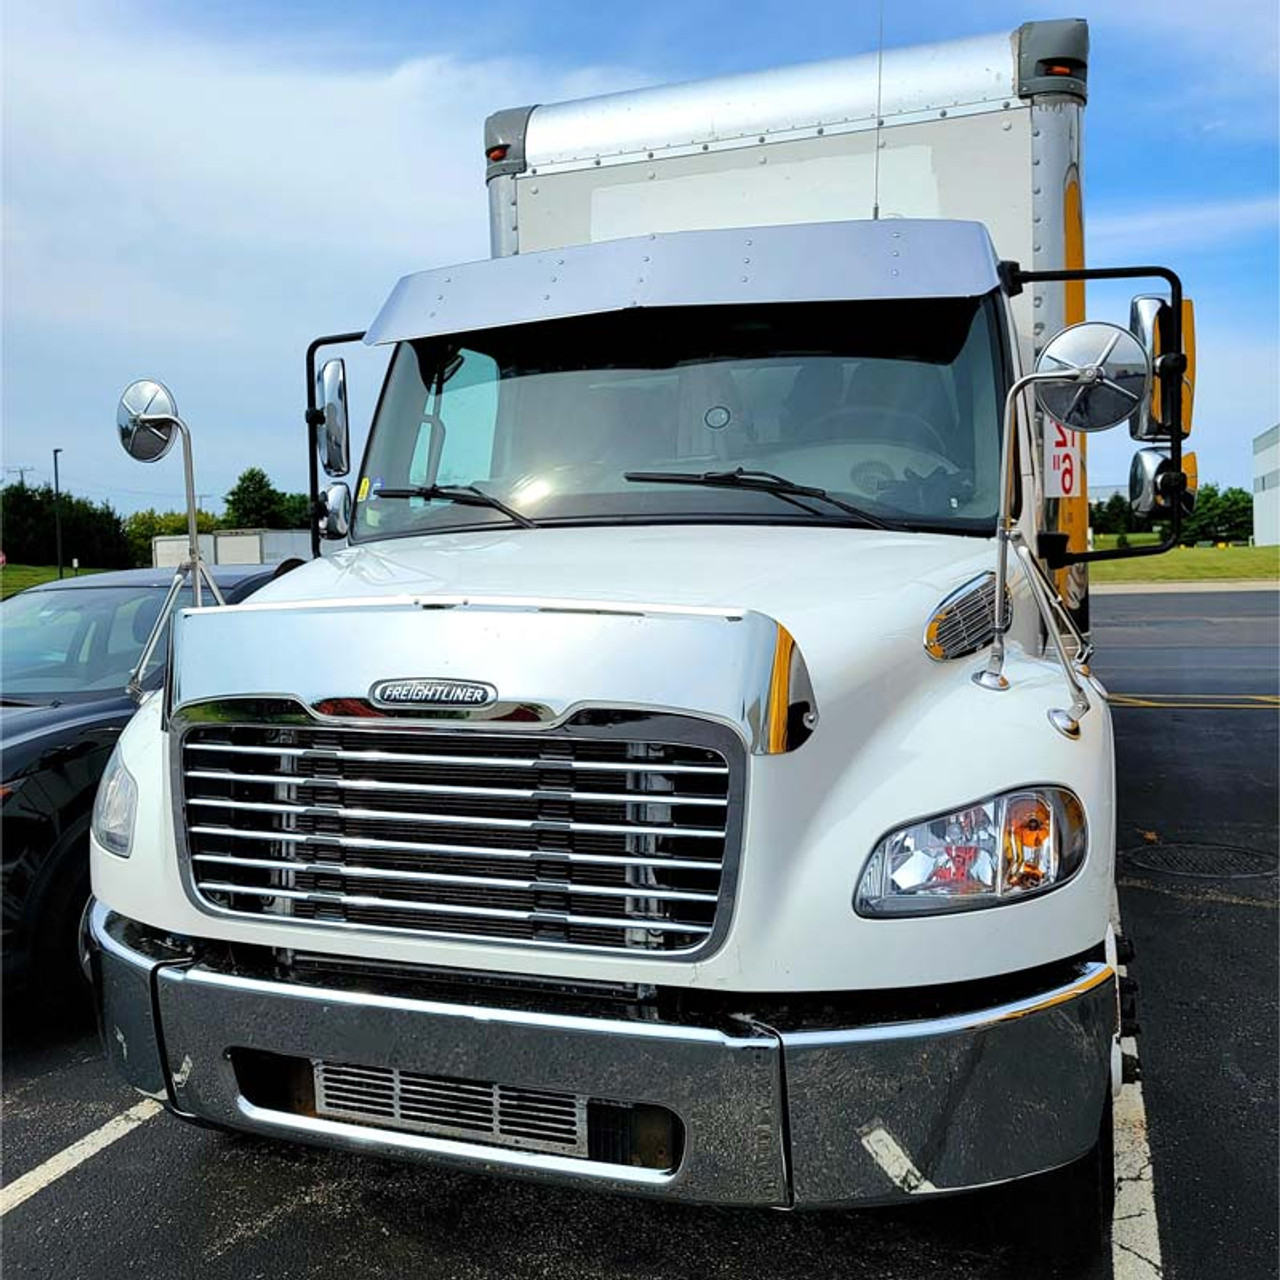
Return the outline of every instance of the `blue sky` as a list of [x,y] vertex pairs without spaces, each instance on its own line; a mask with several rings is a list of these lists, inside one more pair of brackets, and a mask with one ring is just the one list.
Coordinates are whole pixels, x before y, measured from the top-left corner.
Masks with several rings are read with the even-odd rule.
[[[50,449],[61,445],[64,484],[124,509],[181,504],[181,469],[175,457],[147,469],[128,460],[113,440],[114,405],[124,383],[144,374],[168,381],[196,435],[197,486],[215,509],[243,466],[259,462],[283,488],[304,488],[302,351],[315,334],[365,326],[396,279],[406,271],[485,255],[487,232],[480,131],[485,114],[498,107],[867,51],[876,45],[876,5],[810,1],[650,0],[634,7],[579,0],[320,3],[7,0],[3,34],[3,466],[32,466],[35,482],[51,475]],[[1089,11],[1093,42],[1086,133],[1086,237],[1092,265],[1154,260],[1177,268],[1197,301],[1201,349],[1195,442],[1203,479],[1251,486],[1251,438],[1280,418],[1277,222],[1277,15],[1274,0],[1115,0]],[[1075,16],[1063,5],[886,1],[885,44],[900,45],[1011,28],[1032,17]],[[1092,443],[1090,482],[1123,482],[1132,446],[1123,430]],[[385,357],[369,352],[349,362],[357,420],[367,421]],[[1090,315],[1123,320],[1128,290],[1092,288]]]

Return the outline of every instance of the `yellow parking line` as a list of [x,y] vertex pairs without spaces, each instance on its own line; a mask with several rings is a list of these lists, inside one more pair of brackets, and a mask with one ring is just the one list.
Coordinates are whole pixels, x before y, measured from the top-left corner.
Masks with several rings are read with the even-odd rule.
[[1113,694],[1107,697],[1112,706],[1138,708],[1203,709],[1280,709],[1280,696],[1267,694]]

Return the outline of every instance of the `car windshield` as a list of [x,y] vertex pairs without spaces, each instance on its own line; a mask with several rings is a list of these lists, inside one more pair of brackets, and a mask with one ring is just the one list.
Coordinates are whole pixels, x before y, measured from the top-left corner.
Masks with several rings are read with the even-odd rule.
[[998,304],[987,298],[636,310],[522,325],[400,344],[393,357],[357,488],[354,540],[511,524],[511,512],[430,490],[434,486],[472,486],[539,524],[688,521],[842,523],[849,519],[830,503],[786,501],[758,487],[664,483],[637,478],[635,472],[758,471],[824,490],[897,526],[991,534],[997,511],[1003,360]]
[[[0,693],[7,702],[35,702],[55,700],[65,696],[123,692],[165,600],[166,586],[76,587],[25,591],[0,603]],[[165,649],[162,641],[142,677],[154,677],[164,658]],[[192,605],[190,587],[179,595],[177,608]]]

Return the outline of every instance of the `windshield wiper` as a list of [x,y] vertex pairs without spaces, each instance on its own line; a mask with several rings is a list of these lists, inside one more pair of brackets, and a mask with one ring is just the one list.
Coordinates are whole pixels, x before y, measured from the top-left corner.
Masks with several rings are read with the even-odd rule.
[[527,528],[538,527],[537,522],[521,513],[494,496],[485,492],[474,485],[440,485],[436,484],[403,489],[377,489],[374,496],[381,498],[393,498],[406,499],[418,497],[428,500],[440,498],[452,501],[461,505],[484,506],[498,511],[520,526]]
[[806,498],[827,503],[867,526],[884,530],[891,530],[899,527],[836,497],[820,487],[807,486],[771,472],[745,469],[740,467],[732,471],[710,472],[626,472],[623,477],[629,482],[662,483],[745,489],[769,493],[788,501],[797,498]]

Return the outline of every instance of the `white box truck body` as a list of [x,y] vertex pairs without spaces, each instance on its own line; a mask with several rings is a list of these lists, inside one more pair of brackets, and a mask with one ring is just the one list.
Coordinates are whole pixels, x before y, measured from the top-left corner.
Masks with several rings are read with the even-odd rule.
[[[486,130],[494,258],[406,276],[363,337],[395,348],[351,508],[342,484],[329,489],[325,533],[349,544],[281,578],[243,606],[183,613],[166,693],[147,703],[121,740],[96,827],[89,941],[109,1051],[125,1077],[183,1117],[326,1145],[704,1202],[785,1206],[875,1203],[964,1189],[1068,1167],[1095,1219],[1106,1196],[1110,1097],[1120,1080],[1112,896],[1115,812],[1111,722],[1080,637],[1039,561],[1062,567],[1075,537],[1020,387],[1042,340],[1082,312],[1082,281],[1038,278],[1081,267],[1080,144],[1087,38],[1076,22],[1035,24],[998,38],[497,114]],[[1114,329],[1104,352],[1036,375],[1068,392],[1060,419],[1094,426],[1080,405],[1125,392]],[[309,421],[331,475],[345,471],[341,368],[327,362]],[[1153,492],[1179,476],[1180,436]],[[1160,384],[1177,419],[1173,366]]]

